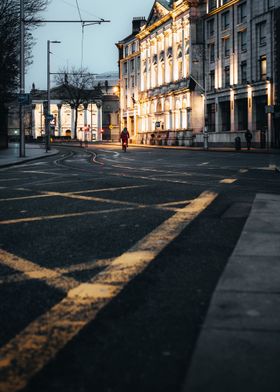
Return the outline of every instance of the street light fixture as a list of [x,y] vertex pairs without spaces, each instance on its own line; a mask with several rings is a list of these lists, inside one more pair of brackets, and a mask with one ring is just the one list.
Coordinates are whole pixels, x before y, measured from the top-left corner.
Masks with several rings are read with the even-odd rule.
[[[24,5],[23,0],[20,0],[20,95],[23,95],[25,92],[25,59],[24,36],[25,32],[24,27]],[[20,102],[19,107],[19,119],[20,147],[19,156],[21,157],[25,157],[25,132],[24,127],[23,110],[23,106],[22,102]]]
[[50,44],[53,43],[61,43],[61,41],[54,41],[48,40],[47,43],[47,105],[45,115],[45,127],[46,147],[46,152],[51,149],[50,148],[50,122],[52,118],[51,116],[50,109],[50,53],[51,55],[50,48]]

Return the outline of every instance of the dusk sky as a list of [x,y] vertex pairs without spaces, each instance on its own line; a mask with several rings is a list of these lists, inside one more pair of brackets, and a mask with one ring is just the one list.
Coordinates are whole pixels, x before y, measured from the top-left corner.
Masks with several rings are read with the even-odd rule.
[[[82,19],[89,20],[101,18],[112,21],[109,23],[85,27],[84,32],[84,45],[83,66],[88,68],[91,73],[101,73],[111,71],[117,71],[117,65],[118,53],[115,43],[131,34],[131,28],[132,18],[136,16],[144,16],[147,18],[155,0],[143,0],[139,1],[123,0],[78,0],[78,2]],[[68,23],[58,24],[49,23],[39,27],[34,32],[34,36],[36,40],[36,45],[33,49],[33,64],[27,69],[26,82],[26,93],[30,90],[34,81],[36,88],[46,88],[47,70],[47,40],[57,40],[62,42],[59,44],[52,44],[51,49],[52,54],[50,63],[51,67],[51,72],[58,72],[60,68],[74,66],[78,69],[81,65],[82,29],[80,24],[72,24]],[[79,14],[77,9],[76,0],[52,0],[47,10],[40,15],[46,20],[79,20]]]

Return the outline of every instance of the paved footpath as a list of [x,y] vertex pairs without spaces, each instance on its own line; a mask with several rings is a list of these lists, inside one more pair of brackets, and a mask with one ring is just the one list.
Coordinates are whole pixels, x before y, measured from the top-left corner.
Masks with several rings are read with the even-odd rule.
[[280,392],[280,195],[258,194],[255,199],[250,215],[245,225],[240,238],[214,293],[202,331],[199,337],[183,392]]
[[53,148],[47,152],[45,150],[45,146],[41,144],[25,144],[25,157],[19,157],[20,153],[19,144],[17,143],[10,143],[7,149],[0,150],[0,167],[10,166],[19,164],[30,161],[36,159],[42,158],[57,154],[59,152]]

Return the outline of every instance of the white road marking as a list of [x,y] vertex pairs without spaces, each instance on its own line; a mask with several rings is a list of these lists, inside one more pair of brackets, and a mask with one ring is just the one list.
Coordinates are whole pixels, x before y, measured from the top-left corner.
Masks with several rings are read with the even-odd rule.
[[210,192],[204,192],[199,197],[183,208],[138,242],[126,252],[115,259],[109,267],[98,275],[90,282],[81,284],[69,291],[67,297],[43,315],[29,325],[13,339],[0,349],[0,392],[16,392],[25,387],[30,379],[37,373],[71,340],[90,322],[95,318],[99,311],[121,292],[126,285],[136,276],[142,272],[168,244],[176,238],[189,223],[215,200],[218,194]]

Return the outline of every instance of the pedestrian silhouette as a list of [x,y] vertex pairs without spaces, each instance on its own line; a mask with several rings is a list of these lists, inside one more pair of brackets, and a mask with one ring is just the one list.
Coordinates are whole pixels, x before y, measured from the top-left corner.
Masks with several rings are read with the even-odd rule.
[[245,135],[245,137],[247,145],[247,150],[250,150],[251,146],[252,136],[252,132],[251,134],[250,130],[246,130]]

